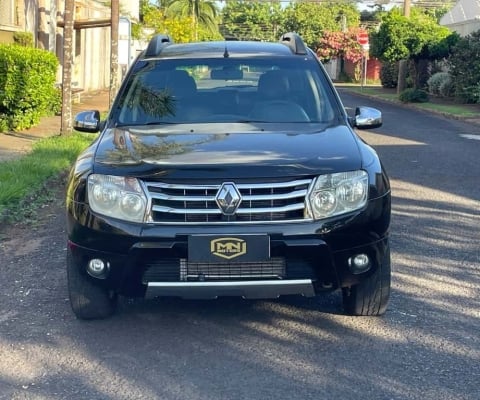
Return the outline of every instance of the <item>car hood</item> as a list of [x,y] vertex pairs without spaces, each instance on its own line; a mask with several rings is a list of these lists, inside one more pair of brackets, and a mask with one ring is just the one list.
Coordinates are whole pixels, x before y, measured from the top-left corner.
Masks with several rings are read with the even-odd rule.
[[98,173],[166,179],[217,179],[302,176],[359,169],[362,164],[356,136],[347,125],[326,126],[319,124],[282,124],[282,132],[277,131],[278,126],[238,123],[225,124],[164,125],[107,129],[98,142],[95,157],[94,171]]

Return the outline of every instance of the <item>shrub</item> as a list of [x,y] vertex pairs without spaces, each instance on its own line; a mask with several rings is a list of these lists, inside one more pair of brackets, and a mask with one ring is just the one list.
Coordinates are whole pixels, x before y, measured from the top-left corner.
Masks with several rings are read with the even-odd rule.
[[439,92],[440,96],[445,97],[450,97],[454,96],[455,90],[453,79],[452,79],[450,75],[449,78],[442,82],[439,87]]
[[452,49],[452,54],[449,58],[450,69],[455,89],[455,95],[458,100],[467,103],[480,103],[480,88],[478,84],[480,81],[480,64],[478,61],[478,54],[480,54],[480,30],[460,39]]
[[429,98],[428,97],[428,93],[425,91],[420,89],[408,88],[403,91],[399,96],[399,100],[405,103],[421,103],[428,102]]
[[340,71],[338,78],[338,81],[348,83],[350,83],[354,81],[351,76],[350,76],[344,71]]
[[466,101],[468,103],[480,103],[480,82],[469,86],[465,86],[461,92],[457,90],[455,93],[458,95],[461,95],[461,99]]
[[389,62],[384,62],[381,67],[380,76],[381,83],[384,88],[396,88],[398,79],[398,68],[397,63]]
[[445,97],[448,97],[452,95],[453,83],[451,75],[447,72],[437,72],[430,77],[427,82],[428,92],[433,95],[437,95]]
[[54,54],[43,50],[15,45],[0,45],[0,130],[16,130],[28,128],[38,123],[41,116],[51,115],[58,111],[60,107],[58,91],[55,87],[56,74],[58,61]]
[[13,35],[13,39],[15,44],[17,44],[21,46],[29,47],[33,47],[34,45],[34,41],[32,33],[28,32],[15,32]]

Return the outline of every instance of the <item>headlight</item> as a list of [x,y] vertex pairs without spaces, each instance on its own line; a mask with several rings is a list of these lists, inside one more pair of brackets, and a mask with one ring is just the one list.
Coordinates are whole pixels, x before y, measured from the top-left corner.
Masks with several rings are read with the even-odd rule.
[[366,171],[360,170],[348,172],[323,175],[316,178],[308,194],[309,207],[306,208],[310,210],[311,216],[315,219],[320,219],[342,214],[361,209],[366,204],[368,196],[368,175]]
[[88,177],[88,199],[90,207],[93,211],[103,215],[134,222],[143,222],[146,210],[147,200],[139,182],[136,178],[129,178],[107,175],[93,174]]

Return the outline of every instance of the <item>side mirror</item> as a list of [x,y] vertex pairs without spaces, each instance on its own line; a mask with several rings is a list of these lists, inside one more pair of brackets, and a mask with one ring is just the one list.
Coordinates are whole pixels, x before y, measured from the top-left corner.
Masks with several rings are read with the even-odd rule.
[[368,107],[357,107],[355,112],[354,125],[355,127],[363,129],[371,129],[381,127],[383,122],[382,119],[382,115],[380,111],[374,108]]
[[96,109],[91,111],[84,111],[77,114],[74,119],[73,126],[74,129],[81,132],[97,133],[100,129],[100,113]]

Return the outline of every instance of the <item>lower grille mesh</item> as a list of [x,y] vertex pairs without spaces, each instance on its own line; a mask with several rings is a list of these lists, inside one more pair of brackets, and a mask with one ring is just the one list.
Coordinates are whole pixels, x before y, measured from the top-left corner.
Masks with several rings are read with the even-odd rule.
[[230,262],[212,264],[208,263],[191,263],[184,259],[173,259],[157,260],[146,265],[146,270],[143,276],[143,283],[154,282],[173,282],[193,280],[195,281],[212,280],[275,279],[282,279],[286,277],[286,262],[284,258],[272,258],[270,261],[261,262],[228,263]]
[[269,261],[263,262],[224,263],[217,263],[213,264],[207,263],[195,263],[185,262],[186,266],[186,279],[203,280],[214,280],[219,279],[226,280],[233,279],[237,280],[246,279],[272,279],[274,278],[281,279],[285,277],[285,260],[282,258],[274,258]]

